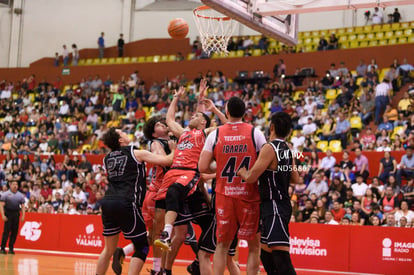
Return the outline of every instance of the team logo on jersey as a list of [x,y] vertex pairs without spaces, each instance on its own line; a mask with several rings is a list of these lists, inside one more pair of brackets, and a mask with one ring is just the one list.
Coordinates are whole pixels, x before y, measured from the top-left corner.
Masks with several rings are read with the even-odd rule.
[[194,147],[194,143],[193,145],[190,141],[186,140],[177,145],[177,149],[183,151],[181,150],[192,149]]

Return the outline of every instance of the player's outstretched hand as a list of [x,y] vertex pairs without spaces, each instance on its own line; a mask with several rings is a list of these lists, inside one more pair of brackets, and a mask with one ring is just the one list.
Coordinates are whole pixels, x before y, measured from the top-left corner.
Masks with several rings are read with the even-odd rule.
[[215,105],[213,101],[207,98],[204,98],[201,103],[205,106],[205,110],[210,111],[215,107]]
[[172,139],[171,139],[169,140],[168,141],[168,145],[172,153],[174,151],[177,145],[177,141]]
[[178,97],[179,98],[185,94],[185,88],[182,86],[180,86],[177,92],[177,90],[174,90],[174,97]]
[[199,89],[199,99],[202,100],[206,95],[207,89],[209,88],[207,84],[207,80],[203,78],[202,80],[201,78]]

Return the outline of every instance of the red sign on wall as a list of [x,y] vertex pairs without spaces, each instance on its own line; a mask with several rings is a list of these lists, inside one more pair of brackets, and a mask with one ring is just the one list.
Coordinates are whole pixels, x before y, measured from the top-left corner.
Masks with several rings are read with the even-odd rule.
[[357,272],[367,272],[371,273],[407,275],[414,274],[414,233],[413,229],[406,228],[378,227],[352,227],[352,235],[350,239],[350,271]]
[[[51,215],[41,214],[31,215],[33,214],[27,214],[24,222],[20,222],[19,231],[15,247],[19,248],[36,249],[59,250],[59,237],[61,236],[59,232],[60,228],[56,222],[58,218]],[[1,231],[3,228],[3,223],[1,223]]]
[[[292,223],[290,227],[291,243],[291,252],[293,263],[296,268],[302,268],[324,270],[360,272],[398,275],[413,274],[414,266],[414,233],[413,229],[363,226],[320,225],[316,224]],[[104,246],[104,239],[102,235],[102,225],[101,216],[27,213],[25,222],[20,224],[19,234],[15,247],[18,248],[65,251],[85,253],[100,253]],[[194,260],[194,255],[189,246],[183,245],[177,257],[180,260]],[[241,241],[239,249],[239,263],[246,264],[248,249],[245,242]],[[119,246],[125,246],[131,242],[120,237]],[[195,226],[197,237],[200,233],[199,227]],[[1,221],[0,226],[0,232],[4,229]]]

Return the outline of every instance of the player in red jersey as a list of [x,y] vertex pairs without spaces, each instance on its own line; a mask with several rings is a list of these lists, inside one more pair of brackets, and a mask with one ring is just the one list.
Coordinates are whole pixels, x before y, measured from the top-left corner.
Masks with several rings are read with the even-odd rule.
[[[166,121],[170,131],[179,139],[174,154],[173,163],[164,178],[163,183],[156,197],[156,207],[160,206],[160,202],[165,198],[165,209],[166,209],[164,230],[159,238],[153,244],[170,251],[167,258],[166,270],[167,274],[170,270],[167,266],[170,266],[178,253],[178,249],[184,240],[176,237],[185,235],[187,228],[187,224],[177,224],[178,221],[183,218],[181,214],[186,199],[192,197],[191,194],[197,195],[198,185],[202,176],[198,170],[198,162],[206,137],[214,128],[209,128],[210,124],[210,118],[205,114],[198,111],[192,117],[186,130],[175,121],[175,111],[178,100],[185,92],[184,88],[180,87],[179,91],[175,94],[167,113]],[[210,101],[206,100],[208,107],[206,107],[219,116],[220,120],[226,121],[224,115]],[[206,203],[200,208],[200,212],[210,216],[211,214]],[[204,79],[200,84],[200,93],[203,94],[207,88],[206,82]],[[176,236],[171,241],[172,228],[176,225],[174,231]],[[200,269],[204,263],[201,261],[205,259],[204,255],[200,259]],[[194,210],[192,206],[190,206],[190,210]],[[200,101],[199,104],[204,104]]]
[[201,173],[212,173],[210,167],[211,161],[216,160],[216,210],[217,228],[216,233],[217,245],[213,260],[214,274],[223,274],[226,266],[226,256],[236,232],[239,238],[248,241],[249,251],[247,266],[247,274],[256,274],[260,263],[259,256],[260,248],[258,231],[260,211],[260,197],[257,184],[246,184],[236,173],[242,167],[251,168],[255,162],[259,151],[267,141],[261,131],[242,121],[245,111],[245,103],[239,97],[231,97],[226,106],[226,114],[229,121],[224,125],[219,127],[208,136],[199,161],[199,168]]

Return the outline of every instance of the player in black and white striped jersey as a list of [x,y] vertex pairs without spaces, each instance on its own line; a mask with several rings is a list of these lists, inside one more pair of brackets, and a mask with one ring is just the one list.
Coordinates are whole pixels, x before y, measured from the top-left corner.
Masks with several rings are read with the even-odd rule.
[[256,182],[259,178],[259,189],[261,202],[260,207],[261,217],[261,240],[262,244],[261,257],[262,262],[267,274],[290,275],[296,274],[289,255],[290,240],[288,226],[292,211],[288,189],[291,182],[295,183],[299,182],[299,176],[293,155],[285,139],[290,133],[292,126],[292,122],[290,117],[287,113],[279,112],[272,115],[270,130],[270,141],[262,147],[258,159],[252,168],[248,172],[245,168],[241,168],[238,173],[246,182],[251,183]]
[[104,144],[110,148],[111,152],[106,155],[104,159],[104,163],[108,176],[108,187],[102,202],[102,213],[103,231],[105,247],[100,256],[97,264],[96,275],[105,274],[109,264],[110,259],[117,247],[120,232],[122,231],[125,238],[130,240],[134,245],[135,251],[131,259],[128,271],[132,274],[138,274],[142,268],[149,250],[145,225],[140,208],[144,199],[146,190],[146,181],[145,162],[149,162],[157,165],[168,166],[172,163],[172,155],[164,156],[154,154],[145,150],[139,150],[132,146],[127,146],[131,141],[126,133],[112,127],[104,134],[103,138]]

